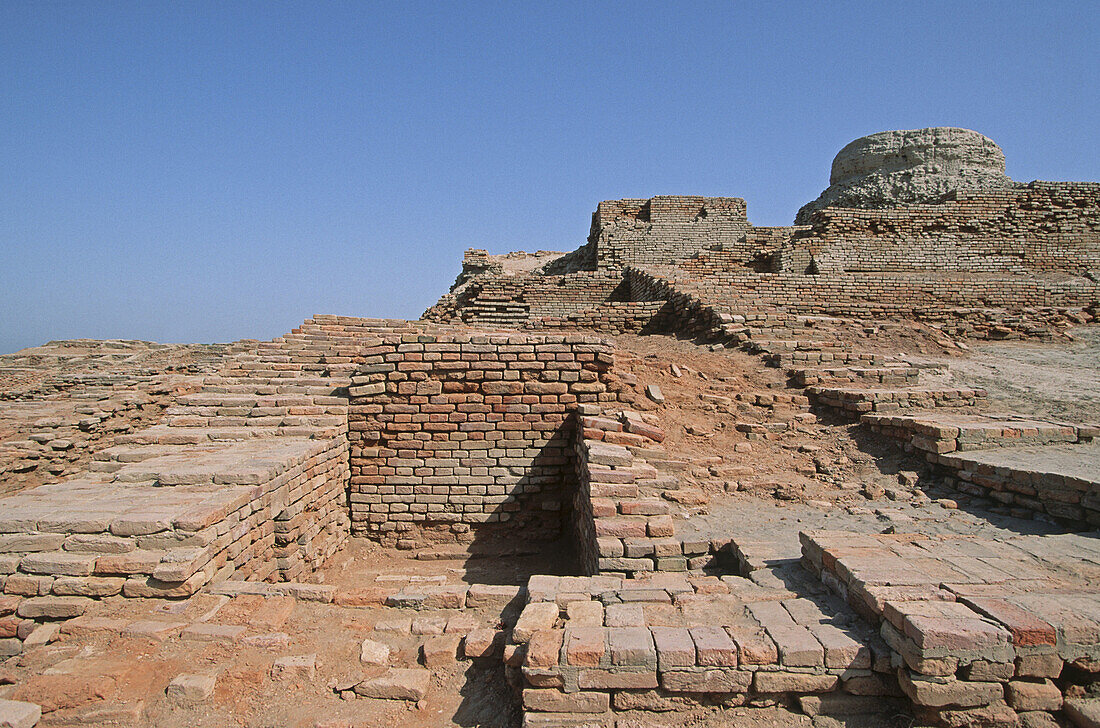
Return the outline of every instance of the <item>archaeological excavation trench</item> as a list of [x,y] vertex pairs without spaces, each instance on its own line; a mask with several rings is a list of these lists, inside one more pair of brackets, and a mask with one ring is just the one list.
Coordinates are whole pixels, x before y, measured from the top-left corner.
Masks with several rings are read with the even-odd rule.
[[[0,719],[13,725],[562,726],[761,725],[1100,726],[1100,400],[1060,401],[1057,418],[1040,397],[1006,410],[1008,388],[985,388],[962,363],[1032,356],[1029,378],[1068,376],[1036,352],[1073,351],[1078,392],[1100,391],[1095,319],[1100,313],[1100,183],[1010,181],[997,145],[964,129],[874,134],[845,148],[834,163],[832,185],[788,227],[754,227],[741,199],[670,196],[600,202],[586,244],[566,254],[467,252],[457,284],[416,322],[318,314],[275,341],[175,348],[132,342],[57,342],[0,359]],[[924,170],[909,149],[940,149],[937,168]]]

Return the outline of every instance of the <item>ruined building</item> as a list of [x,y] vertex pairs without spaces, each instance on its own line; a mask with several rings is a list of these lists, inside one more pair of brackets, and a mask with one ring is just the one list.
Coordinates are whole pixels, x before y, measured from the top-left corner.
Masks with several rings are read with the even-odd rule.
[[[62,342],[0,358],[0,660],[0,724],[209,724],[626,726],[665,725],[672,710],[719,722],[748,706],[801,713],[823,726],[831,716],[904,715],[916,726],[1100,726],[1100,453],[1095,422],[1038,412],[992,412],[983,388],[952,384],[944,361],[990,339],[1065,343],[1100,312],[1100,183],[1011,181],[998,145],[972,130],[927,129],[876,134],[847,145],[835,159],[828,188],[786,227],[754,227],[742,198],[669,196],[601,202],[584,245],[569,253],[466,253],[455,285],[416,322],[317,315],[275,341],[164,349],[135,342]],[[496,559],[501,571],[434,567],[473,557]],[[803,518],[759,524],[761,500]],[[124,649],[160,667],[135,682]],[[537,561],[517,582],[505,568],[526,558]],[[631,334],[665,334],[661,351]],[[418,703],[447,715],[408,717]]]

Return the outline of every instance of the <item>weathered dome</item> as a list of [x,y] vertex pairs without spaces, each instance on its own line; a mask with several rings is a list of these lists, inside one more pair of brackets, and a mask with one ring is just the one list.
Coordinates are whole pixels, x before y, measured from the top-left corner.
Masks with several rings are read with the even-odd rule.
[[796,224],[808,224],[811,213],[827,206],[866,208],[885,208],[905,204],[936,202],[949,192],[1000,189],[1013,186],[1013,181],[1005,175],[1005,157],[999,146],[986,136],[971,130],[949,127],[936,127],[914,130],[886,131],[860,138],[846,145],[834,158],[829,187],[814,201],[802,207],[796,217]]

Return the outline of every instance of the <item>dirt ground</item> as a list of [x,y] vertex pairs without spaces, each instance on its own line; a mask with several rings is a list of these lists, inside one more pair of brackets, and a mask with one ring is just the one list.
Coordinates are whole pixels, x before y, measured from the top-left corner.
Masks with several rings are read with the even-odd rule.
[[1005,411],[1063,419],[1076,422],[1100,422],[1100,325],[1072,329],[1068,333],[1073,339],[1072,343],[993,342],[972,344],[969,356],[947,359],[927,357],[919,360],[933,363],[950,363],[950,375],[947,380],[959,385],[984,388],[990,393],[988,411]]

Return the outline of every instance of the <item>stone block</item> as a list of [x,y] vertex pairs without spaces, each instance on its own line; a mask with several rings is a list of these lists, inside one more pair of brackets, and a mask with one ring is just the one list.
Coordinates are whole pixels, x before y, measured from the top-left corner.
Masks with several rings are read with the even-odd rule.
[[661,687],[672,692],[711,693],[743,693],[748,691],[753,679],[753,672],[731,668],[706,667],[700,668],[662,670],[659,675]]
[[52,593],[59,596],[82,596],[96,598],[118,595],[122,590],[125,579],[118,577],[76,577],[62,576],[54,580],[51,586]]
[[1014,680],[1009,682],[1006,687],[1006,698],[1009,705],[1017,711],[1056,711],[1062,709],[1063,697],[1061,691],[1052,681],[1046,680],[1034,682]]
[[610,694],[605,692],[580,692],[567,693],[554,689],[537,689],[525,688],[522,695],[524,707],[529,710],[544,712],[571,713],[603,713],[610,709]]
[[397,700],[418,701],[424,698],[430,685],[430,672],[425,669],[415,669],[392,668],[382,675],[365,680],[354,687],[355,694],[370,698]]
[[658,669],[663,672],[680,667],[691,667],[695,665],[696,654],[695,645],[687,628],[677,627],[655,627],[650,627],[656,647]]
[[40,707],[33,703],[0,699],[0,728],[34,728],[41,718],[42,712]]
[[993,682],[971,682],[955,680],[950,678],[932,678],[911,674],[908,670],[903,669],[899,671],[899,684],[904,693],[917,705],[940,708],[949,706],[960,707],[976,707],[1004,699],[1004,689],[1001,683]]
[[23,649],[27,650],[44,645],[55,639],[60,629],[59,625],[55,623],[50,623],[46,624],[41,624],[33,628],[31,632],[23,639]]
[[534,632],[553,628],[559,616],[559,608],[556,602],[537,602],[526,605],[518,618],[512,632],[512,640],[517,643],[526,643]]
[[391,651],[388,645],[370,639],[366,639],[361,643],[360,658],[360,663],[368,665],[387,665],[389,661]]
[[1059,677],[1064,666],[1062,658],[1056,652],[1045,652],[1043,653],[1028,653],[1018,655],[1015,664],[1015,676],[1020,677],[1053,678]]
[[593,689],[598,690],[621,689],[648,689],[658,687],[658,679],[656,670],[629,668],[613,668],[609,669],[587,668],[580,671],[578,675],[578,685],[582,690]]
[[545,713],[532,711],[524,714],[522,728],[608,728],[612,723],[612,718],[603,715],[580,713]]
[[696,664],[701,666],[730,667],[736,668],[738,664],[738,650],[736,645],[725,630],[720,627],[713,626],[691,627],[689,632],[695,644],[696,650]]
[[986,597],[960,597],[960,600],[980,613],[998,622],[1008,630],[1012,637],[1013,646],[1020,647],[1044,645],[1052,646],[1056,644],[1056,634],[1053,626],[1023,609],[1004,600]]
[[166,693],[168,698],[178,703],[187,704],[200,702],[210,698],[213,694],[216,682],[215,677],[207,675],[183,674],[175,677],[167,686]]
[[504,608],[520,597],[525,591],[523,587],[506,585],[495,585],[475,584],[470,587],[467,593],[466,608],[474,609],[483,607]]
[[54,578],[50,576],[36,576],[21,574],[13,574],[4,580],[4,590],[7,594],[23,596],[44,596],[50,592]]
[[243,626],[235,625],[212,624],[199,622],[186,626],[181,633],[181,639],[198,641],[233,642],[240,640],[247,628]]
[[1063,708],[1066,715],[1077,728],[1100,728],[1100,698],[1071,698],[1065,700]]
[[643,667],[656,669],[657,659],[652,636],[650,630],[645,627],[616,627],[607,629],[610,656],[612,664],[618,666]]
[[466,659],[498,657],[502,654],[505,641],[505,633],[500,630],[484,628],[472,630],[464,636],[463,653]]
[[800,626],[792,627],[768,627],[768,633],[776,642],[781,664],[794,667],[819,667],[824,665],[824,648],[807,628]]
[[31,619],[43,618],[54,619],[63,619],[77,617],[83,614],[94,601],[85,597],[76,597],[46,596],[44,597],[32,597],[24,600],[18,605],[17,613],[20,617]]
[[607,630],[600,627],[577,627],[569,626],[565,631],[565,664],[581,667],[594,667],[599,665],[606,651]]
[[56,551],[61,548],[66,539],[65,534],[43,533],[0,534],[0,553],[23,553],[45,551],[49,552]]
[[563,630],[542,630],[534,633],[527,644],[524,666],[534,668],[548,668],[558,666],[560,653],[562,649],[564,634]]
[[604,625],[604,605],[598,601],[578,600],[570,602],[566,607],[567,627],[599,627]]
[[168,622],[156,620],[140,620],[128,624],[123,632],[129,636],[150,638],[160,642],[180,634],[186,624],[182,622]]
[[0,638],[0,659],[10,657],[21,654],[23,647],[22,641],[15,636],[10,638]]
[[276,680],[296,682],[300,681],[311,682],[316,676],[316,654],[285,656],[276,659],[271,669],[271,677]]
[[79,553],[73,553],[62,551],[28,553],[20,562],[20,570],[32,574],[62,576],[89,576],[93,571],[98,557]]
[[458,649],[462,639],[460,635],[453,634],[428,637],[421,649],[425,667],[431,668],[452,664],[458,659]]
[[815,693],[828,692],[835,689],[839,683],[839,677],[835,675],[780,671],[768,671],[760,670],[755,673],[754,688],[757,692],[766,693]]

